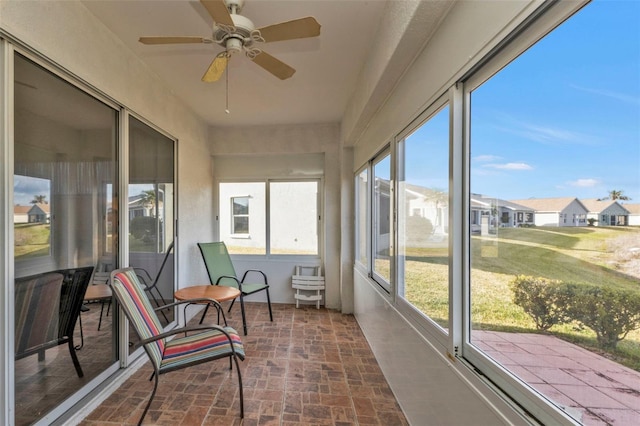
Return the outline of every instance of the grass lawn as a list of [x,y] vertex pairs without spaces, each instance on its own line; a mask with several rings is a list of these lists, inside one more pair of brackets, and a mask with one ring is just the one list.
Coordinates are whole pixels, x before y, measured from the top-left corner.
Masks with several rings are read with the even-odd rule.
[[[473,236],[471,244],[471,314],[473,329],[537,333],[534,322],[521,308],[512,302],[512,294],[509,285],[516,275],[529,275],[577,283],[590,283],[599,285],[640,290],[640,277],[624,273],[616,259],[616,251],[621,249],[614,243],[622,238],[640,246],[640,227],[583,227],[579,228],[500,228],[497,236]],[[438,249],[412,249],[407,252],[405,279],[405,298],[416,306],[442,326],[447,328],[448,308],[448,260],[446,248]],[[577,323],[553,326],[549,332],[557,336],[593,350],[640,372],[640,330],[635,330],[619,343],[615,351],[604,353],[597,346],[594,332],[589,329],[579,329]]]
[[24,259],[32,257],[45,256],[49,254],[50,246],[50,224],[14,224],[15,251],[15,259]]

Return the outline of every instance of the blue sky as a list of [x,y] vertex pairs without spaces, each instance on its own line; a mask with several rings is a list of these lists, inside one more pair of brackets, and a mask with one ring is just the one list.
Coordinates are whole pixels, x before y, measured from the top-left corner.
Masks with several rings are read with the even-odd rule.
[[[599,198],[607,196],[610,190],[621,190],[636,203],[640,203],[640,1],[615,1],[595,0],[475,90],[471,97],[471,188],[474,192],[505,199],[557,197]],[[447,186],[448,113],[443,111],[430,120],[408,139],[407,164],[407,178],[412,183],[443,189]]]
[[516,198],[574,196],[581,198],[598,198],[606,196],[610,190],[621,190],[635,202],[640,203],[640,1],[607,1],[592,2],[472,93],[472,191],[507,199]]

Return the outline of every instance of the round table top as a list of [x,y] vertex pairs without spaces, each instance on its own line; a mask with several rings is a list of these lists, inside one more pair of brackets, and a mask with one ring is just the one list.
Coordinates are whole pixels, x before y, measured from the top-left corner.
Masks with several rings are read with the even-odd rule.
[[225,286],[213,285],[196,285],[177,290],[174,294],[175,299],[180,301],[190,299],[195,299],[204,298],[213,299],[219,302],[222,302],[235,299],[240,296],[240,292],[237,288]]

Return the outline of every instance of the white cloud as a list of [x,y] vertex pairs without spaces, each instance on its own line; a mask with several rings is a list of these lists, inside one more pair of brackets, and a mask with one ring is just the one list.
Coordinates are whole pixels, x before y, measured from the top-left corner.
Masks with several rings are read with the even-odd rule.
[[594,187],[600,184],[600,181],[596,179],[590,178],[584,178],[582,179],[576,179],[578,180],[568,182],[568,185],[574,187],[580,187],[587,188]]
[[484,165],[483,167],[498,169],[503,170],[533,170],[533,167],[525,163],[520,162],[518,163],[504,163],[500,164],[496,163],[488,164]]
[[640,98],[624,93],[617,92],[601,89],[596,89],[588,88],[572,85],[569,86],[575,89],[581,91],[615,99],[620,101],[634,105],[640,105]]
[[495,116],[506,125],[496,126],[497,130],[516,135],[539,143],[552,145],[560,143],[590,146],[596,145],[600,142],[592,135],[572,130],[553,126],[528,122],[517,119],[508,114],[503,113],[499,113]]
[[484,155],[479,155],[473,158],[474,161],[481,162],[486,162],[497,161],[501,159],[502,157],[497,156],[488,154]]

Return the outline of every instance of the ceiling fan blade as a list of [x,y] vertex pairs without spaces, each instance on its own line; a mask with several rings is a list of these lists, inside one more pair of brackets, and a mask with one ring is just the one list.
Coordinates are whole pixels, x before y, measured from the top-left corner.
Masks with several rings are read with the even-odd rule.
[[202,82],[214,82],[220,79],[226,68],[228,63],[229,58],[227,57],[226,52],[223,52],[214,59],[205,73],[202,78]]
[[229,26],[234,26],[234,23],[229,12],[226,5],[223,0],[199,0],[202,4],[207,10],[214,22],[222,24]]
[[283,80],[290,78],[297,71],[288,65],[263,51],[251,60],[264,69],[280,79]]
[[266,42],[271,42],[295,39],[313,37],[319,36],[321,27],[314,17],[307,17],[268,26],[258,29]]
[[174,44],[197,43],[204,43],[208,41],[202,37],[185,37],[181,36],[171,37],[140,37],[138,42],[149,45],[166,44]]

